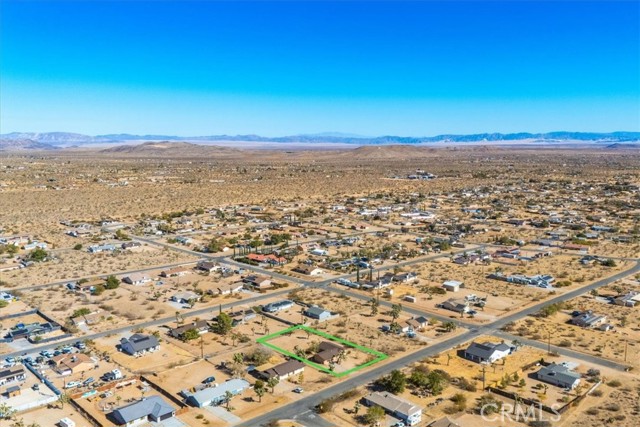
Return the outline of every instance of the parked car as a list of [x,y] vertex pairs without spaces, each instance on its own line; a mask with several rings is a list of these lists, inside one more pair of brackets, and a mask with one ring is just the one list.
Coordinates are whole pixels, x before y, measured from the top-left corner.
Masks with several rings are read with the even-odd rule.
[[204,384],[209,384],[215,382],[215,378],[214,376],[210,376],[206,378],[201,382]]
[[300,394],[304,392],[304,389],[300,387],[297,387],[292,390],[295,394],[296,393]]
[[77,381],[71,381],[67,383],[66,384],[64,388],[67,389],[78,387],[81,383]]
[[95,381],[93,377],[90,377],[88,378],[81,383],[86,386],[87,385],[93,383]]

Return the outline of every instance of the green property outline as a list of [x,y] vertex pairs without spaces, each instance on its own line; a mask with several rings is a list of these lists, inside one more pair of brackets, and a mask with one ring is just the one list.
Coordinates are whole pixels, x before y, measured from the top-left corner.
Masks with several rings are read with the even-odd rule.
[[[264,345],[280,353],[297,360],[322,372],[327,373],[335,377],[340,378],[384,360],[389,357],[385,354],[380,352],[323,332],[308,327],[303,325],[296,325],[277,332],[257,339],[256,342]],[[330,370],[323,365],[313,362],[281,348],[268,341],[280,336],[300,329],[308,332],[345,345],[378,357],[370,361],[352,368],[346,371],[338,373]]]

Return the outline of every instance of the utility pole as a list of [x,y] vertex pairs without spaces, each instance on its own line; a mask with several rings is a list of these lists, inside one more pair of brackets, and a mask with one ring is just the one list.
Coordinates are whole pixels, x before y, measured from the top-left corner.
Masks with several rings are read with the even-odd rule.
[[203,348],[204,350],[203,343],[203,338],[201,334],[200,337],[200,345],[201,355],[201,359],[204,359],[204,355]]
[[545,331],[547,332],[548,338],[548,352],[549,356],[551,354],[550,345],[550,332],[549,330]]
[[624,356],[624,362],[628,361],[627,360],[627,353],[628,343],[628,339],[625,339],[625,343]]
[[482,370],[482,376],[483,390],[485,390],[486,386],[485,387],[486,371],[486,367],[487,366],[483,365]]

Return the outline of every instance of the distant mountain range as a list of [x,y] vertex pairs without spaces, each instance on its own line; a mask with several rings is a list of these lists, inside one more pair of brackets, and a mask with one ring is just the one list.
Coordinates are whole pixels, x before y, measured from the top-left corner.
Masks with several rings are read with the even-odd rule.
[[55,150],[59,148],[49,144],[36,141],[29,139],[8,139],[0,138],[0,151],[14,151],[37,150]]
[[[52,149],[58,147],[81,146],[93,144],[103,144],[142,141],[180,141],[203,142],[232,141],[280,143],[336,143],[362,145],[374,145],[434,143],[438,142],[455,143],[518,141],[528,140],[543,143],[558,143],[575,141],[586,142],[594,142],[611,144],[618,143],[632,143],[640,141],[640,132],[617,132],[605,133],[571,132],[560,131],[545,133],[487,133],[464,135],[457,135],[451,134],[428,137],[411,137],[391,136],[369,137],[357,135],[330,132],[310,135],[297,135],[277,137],[265,137],[257,135],[227,135],[193,136],[186,137],[166,135],[148,135],[114,134],[92,136],[66,132],[22,133],[16,132],[0,135],[0,148],[14,145],[14,149]],[[27,148],[35,144],[44,144],[37,148]],[[19,145],[16,141],[23,141]]]

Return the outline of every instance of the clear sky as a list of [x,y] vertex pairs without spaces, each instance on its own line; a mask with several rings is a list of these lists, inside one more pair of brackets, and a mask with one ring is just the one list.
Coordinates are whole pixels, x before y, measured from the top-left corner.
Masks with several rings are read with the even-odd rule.
[[581,131],[640,131],[640,2],[636,1],[504,1],[416,1],[412,2],[322,1],[239,2],[235,1],[57,1],[1,0],[0,132],[65,131],[90,134],[121,133],[187,135],[252,134],[272,136],[333,131],[368,135],[428,136],[443,133]]

